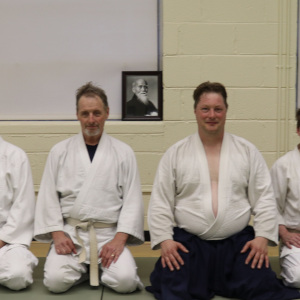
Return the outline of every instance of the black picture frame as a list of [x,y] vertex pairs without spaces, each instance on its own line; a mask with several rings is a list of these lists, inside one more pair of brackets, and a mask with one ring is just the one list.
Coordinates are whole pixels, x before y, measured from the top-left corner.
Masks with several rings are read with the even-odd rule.
[[[122,120],[127,121],[157,121],[162,120],[163,113],[162,111],[163,107],[162,102],[162,71],[122,71]],[[139,89],[144,90],[140,95]],[[137,85],[132,84],[137,81]],[[144,87],[146,82],[147,88]],[[145,94],[145,89],[148,91]]]

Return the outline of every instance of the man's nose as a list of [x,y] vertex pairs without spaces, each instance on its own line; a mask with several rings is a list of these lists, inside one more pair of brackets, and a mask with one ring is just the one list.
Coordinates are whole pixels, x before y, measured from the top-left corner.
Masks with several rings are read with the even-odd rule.
[[94,123],[94,115],[91,113],[90,112],[88,119],[88,121],[92,123],[93,121]]
[[210,109],[209,112],[209,117],[211,118],[215,117],[215,113],[214,109]]

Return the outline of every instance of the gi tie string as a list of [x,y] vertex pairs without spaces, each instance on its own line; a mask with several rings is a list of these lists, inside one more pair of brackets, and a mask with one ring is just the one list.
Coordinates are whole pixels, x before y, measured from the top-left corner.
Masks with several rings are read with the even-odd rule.
[[76,237],[82,248],[82,250],[79,256],[79,263],[83,263],[86,259],[86,250],[83,241],[79,235],[79,229],[89,232],[90,248],[90,286],[99,286],[99,275],[98,260],[98,256],[97,241],[95,228],[103,228],[116,227],[117,223],[108,223],[88,221],[81,221],[77,219],[71,218],[66,219],[67,224],[75,227]]

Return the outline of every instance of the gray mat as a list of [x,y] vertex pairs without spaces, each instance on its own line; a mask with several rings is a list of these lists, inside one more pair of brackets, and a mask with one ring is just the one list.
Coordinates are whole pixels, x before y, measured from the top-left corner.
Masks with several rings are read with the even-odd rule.
[[[40,258],[38,267],[34,271],[34,283],[32,286],[25,290],[17,292],[10,291],[9,289],[0,286],[0,296],[1,300],[30,300],[34,299],[43,300],[83,300],[114,300],[118,299],[143,300],[154,300],[154,296],[145,290],[136,292],[129,294],[121,295],[109,289],[102,286],[95,288],[90,287],[88,281],[73,287],[65,293],[61,294],[55,294],[51,293],[44,287],[42,282],[43,274],[43,266],[46,258]],[[157,258],[148,258],[135,258],[137,263],[139,276],[146,287],[149,283],[149,277]],[[270,259],[273,270],[279,275],[279,261],[278,257],[271,257]],[[212,299],[215,300],[228,300],[230,299],[217,296]],[[229,300],[235,300],[234,298]]]

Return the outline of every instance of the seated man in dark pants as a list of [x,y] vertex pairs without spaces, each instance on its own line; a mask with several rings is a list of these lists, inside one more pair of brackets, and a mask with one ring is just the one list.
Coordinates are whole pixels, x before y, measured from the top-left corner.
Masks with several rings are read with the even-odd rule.
[[[284,300],[300,298],[298,290],[285,287],[269,266],[268,243],[275,245],[278,241],[277,209],[268,169],[262,156],[254,145],[242,138],[225,132],[225,124],[228,105],[226,89],[222,84],[206,82],[197,87],[194,93],[194,110],[198,126],[198,132],[178,142],[167,150],[161,161],[157,171],[150,202],[148,216],[152,248],[161,248],[161,256],[150,278],[152,286],[147,288],[158,299],[169,300],[210,299],[217,295],[225,297],[252,300]],[[254,228],[248,225],[252,213],[254,217]]]

